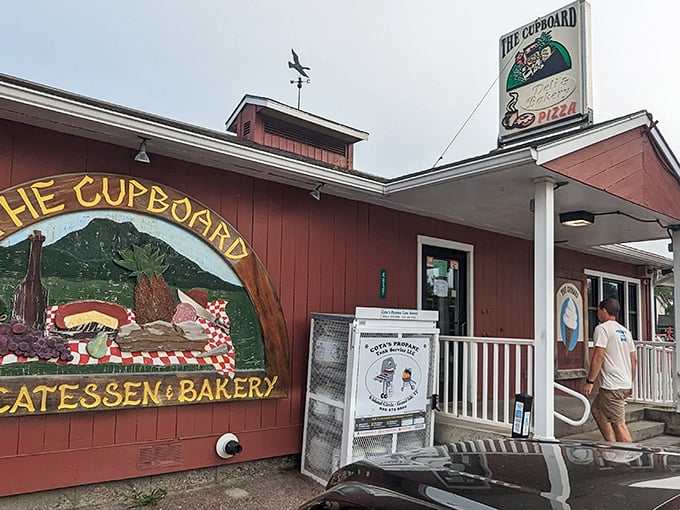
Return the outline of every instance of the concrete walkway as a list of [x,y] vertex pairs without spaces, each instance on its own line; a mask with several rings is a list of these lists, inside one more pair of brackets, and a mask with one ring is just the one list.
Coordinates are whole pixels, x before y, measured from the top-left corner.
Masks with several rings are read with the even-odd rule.
[[154,510],[260,510],[265,509],[296,510],[303,503],[324,491],[323,486],[296,471],[290,471],[269,476],[265,474],[237,484],[224,484],[207,489],[202,489],[169,495],[156,505],[147,507]]
[[[297,510],[299,505],[324,491],[324,486],[300,473],[300,455],[290,456],[163,475],[113,482],[89,485],[0,498],[0,510],[120,510],[134,508],[154,510]],[[162,497],[154,499],[154,494]]]

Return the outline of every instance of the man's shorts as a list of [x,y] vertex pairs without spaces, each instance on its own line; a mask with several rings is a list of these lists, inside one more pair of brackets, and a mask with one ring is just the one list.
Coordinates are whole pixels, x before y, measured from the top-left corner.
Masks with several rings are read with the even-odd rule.
[[592,403],[592,407],[597,408],[605,417],[608,422],[613,423],[621,423],[625,421],[625,402],[630,393],[630,389],[625,389],[609,390],[600,388],[598,394]]

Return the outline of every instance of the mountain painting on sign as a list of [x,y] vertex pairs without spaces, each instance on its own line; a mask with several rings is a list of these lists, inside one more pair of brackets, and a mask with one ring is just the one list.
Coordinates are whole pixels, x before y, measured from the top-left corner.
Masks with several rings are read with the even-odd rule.
[[[65,215],[33,225],[34,232],[40,232],[45,244],[36,248],[32,233],[12,245],[8,242],[21,239],[23,232],[18,232],[0,246],[0,306],[4,311],[6,324],[0,325],[0,353],[0,374],[11,362],[46,361],[79,364],[89,373],[97,372],[97,366],[118,358],[113,353],[119,348],[121,359],[127,353],[144,353],[158,351],[195,353],[193,358],[209,360],[212,351],[233,356],[237,369],[261,369],[264,365],[262,332],[252,302],[233,271],[217,256],[204,258],[204,262],[225,266],[216,268],[200,265],[181,253],[201,252],[200,240],[169,223],[158,225],[156,235],[141,231],[134,224],[146,225],[150,222],[132,213],[101,214],[96,218],[84,213]],[[15,312],[15,289],[28,279],[28,289],[35,277],[49,292],[47,307],[42,311],[43,323],[26,324]],[[99,356],[92,356],[86,346],[101,332],[106,333],[108,348]],[[81,343],[85,344],[85,354],[77,357],[78,349],[63,350],[48,343],[58,345]],[[198,311],[179,299],[178,290],[193,296]],[[27,264],[36,257],[35,250],[40,250],[41,265],[37,270]],[[178,369],[205,369],[211,365],[178,364]],[[221,318],[219,327],[204,317]],[[61,238],[49,239],[49,234],[65,233]],[[129,366],[120,363],[120,371],[129,371]],[[83,228],[73,227],[87,221]]]

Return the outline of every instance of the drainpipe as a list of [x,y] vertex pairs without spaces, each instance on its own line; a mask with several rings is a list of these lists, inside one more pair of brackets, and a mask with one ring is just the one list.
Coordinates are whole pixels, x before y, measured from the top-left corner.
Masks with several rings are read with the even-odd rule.
[[673,252],[673,267],[674,275],[673,279],[674,283],[673,291],[674,317],[673,332],[675,341],[674,358],[674,365],[675,371],[673,379],[674,399],[676,407],[676,411],[680,413],[680,357],[678,354],[680,347],[680,334],[678,334],[678,328],[680,325],[680,226],[673,226],[670,230],[672,240]]
[[534,437],[542,439],[554,439],[554,352],[555,346],[554,329],[554,179],[548,176],[534,179],[535,189],[534,242],[534,358],[535,375],[534,380]]

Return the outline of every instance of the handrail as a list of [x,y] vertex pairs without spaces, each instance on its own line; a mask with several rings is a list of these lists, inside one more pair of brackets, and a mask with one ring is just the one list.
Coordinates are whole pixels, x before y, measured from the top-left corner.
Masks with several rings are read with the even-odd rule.
[[587,420],[590,414],[590,401],[583,395],[575,391],[556,382],[554,382],[555,388],[563,392],[573,396],[581,400],[584,404],[585,410],[584,414],[580,420],[575,421],[567,417],[556,411],[554,411],[555,417],[568,424],[574,426],[579,426],[584,424]]

